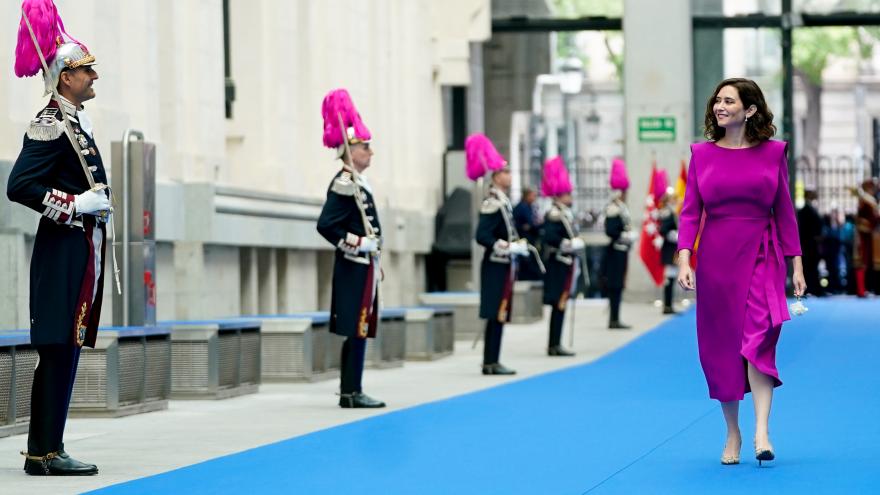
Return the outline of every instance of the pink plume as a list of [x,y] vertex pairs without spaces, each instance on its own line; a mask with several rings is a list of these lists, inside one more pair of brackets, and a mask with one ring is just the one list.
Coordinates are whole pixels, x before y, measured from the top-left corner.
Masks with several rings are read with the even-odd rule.
[[620,157],[613,159],[610,176],[610,188],[616,190],[628,190],[630,183],[625,163]]
[[[57,10],[52,0],[25,0],[22,5],[23,15],[26,15],[29,20],[47,63],[52,60],[57,48],[56,40],[61,34]],[[15,73],[17,77],[33,76],[38,73],[41,68],[41,63],[23,16],[19,28],[17,46],[16,45]]]
[[572,192],[572,186],[569,175],[562,157],[556,156],[546,161],[543,168],[542,193],[545,196],[560,196]]
[[[64,25],[52,0],[24,0],[22,7],[23,14],[27,16],[47,63],[51,63],[54,58],[58,45],[58,40],[75,42],[82,45],[87,53],[87,48],[69,35],[65,30]],[[15,73],[17,77],[33,76],[39,72],[42,66],[26,23],[23,17],[20,22],[15,55]]]
[[505,167],[507,163],[504,159],[498,152],[489,138],[481,133],[476,133],[471,135],[465,140],[466,162],[466,175],[470,180],[475,181],[483,176],[489,171],[496,171]]
[[[324,122],[323,142],[325,147],[336,148],[343,144],[343,135],[347,135],[347,128],[354,128],[354,138],[368,142],[371,138],[371,133],[363,122],[347,90],[343,89],[337,89],[329,92],[325,97],[322,103],[322,115]],[[344,131],[339,128],[339,119],[338,115],[342,116]]]
[[655,205],[659,205],[660,201],[665,194],[668,187],[668,182],[667,171],[664,169],[658,169],[654,177],[652,188],[655,204]]

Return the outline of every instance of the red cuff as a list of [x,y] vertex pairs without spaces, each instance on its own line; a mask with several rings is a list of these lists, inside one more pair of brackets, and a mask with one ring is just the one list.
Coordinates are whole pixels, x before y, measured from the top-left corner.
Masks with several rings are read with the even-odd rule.
[[42,215],[47,217],[56,222],[66,224],[70,222],[75,215],[75,208],[74,195],[63,192],[53,188],[51,191],[47,191],[42,203],[47,208],[43,211]]

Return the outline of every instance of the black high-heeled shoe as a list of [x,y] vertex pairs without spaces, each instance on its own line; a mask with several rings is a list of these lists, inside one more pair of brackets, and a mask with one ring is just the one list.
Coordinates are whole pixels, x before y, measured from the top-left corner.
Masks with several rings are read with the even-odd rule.
[[765,449],[757,448],[756,446],[755,451],[756,460],[759,462],[759,468],[764,461],[772,461],[776,458],[774,452],[771,448]]

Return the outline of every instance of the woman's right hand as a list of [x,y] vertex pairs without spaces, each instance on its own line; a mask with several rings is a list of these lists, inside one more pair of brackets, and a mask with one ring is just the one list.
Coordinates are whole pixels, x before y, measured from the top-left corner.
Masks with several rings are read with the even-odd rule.
[[687,291],[691,291],[695,290],[695,275],[690,265],[689,256],[690,252],[683,251],[679,253],[678,262],[678,282],[681,288]]

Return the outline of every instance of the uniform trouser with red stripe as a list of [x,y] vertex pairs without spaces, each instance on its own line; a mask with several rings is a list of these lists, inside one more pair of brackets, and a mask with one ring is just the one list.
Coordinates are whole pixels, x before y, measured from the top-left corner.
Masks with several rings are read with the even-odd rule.
[[31,411],[28,440],[28,451],[30,455],[41,456],[61,450],[64,430],[80,354],[80,347],[70,344],[49,345],[35,346],[39,356],[39,362],[34,375],[31,400]]

